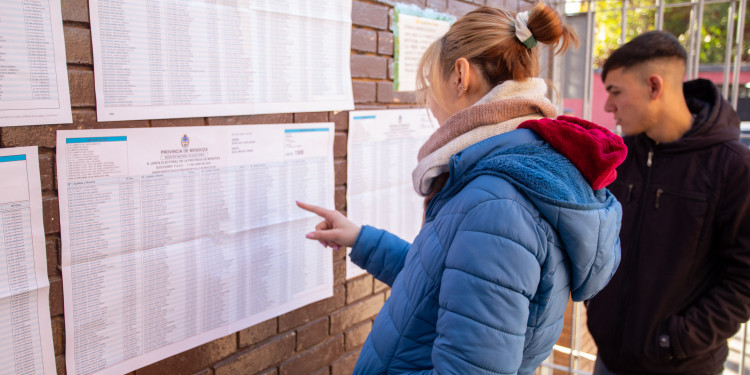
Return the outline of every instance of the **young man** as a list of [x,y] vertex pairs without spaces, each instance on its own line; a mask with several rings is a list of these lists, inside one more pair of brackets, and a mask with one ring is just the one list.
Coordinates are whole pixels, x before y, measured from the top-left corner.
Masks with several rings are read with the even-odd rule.
[[649,32],[639,36],[612,53],[603,68],[602,77],[609,95],[604,109],[613,114],[624,134],[628,152],[627,160],[617,169],[617,180],[609,187],[624,207],[621,233],[622,261],[613,279],[604,290],[588,302],[588,327],[598,347],[599,357],[594,374],[719,374],[728,353],[727,341],[750,316],[750,149],[739,141],[739,118],[711,81],[700,79],[684,83],[686,52],[675,37],[663,32]]

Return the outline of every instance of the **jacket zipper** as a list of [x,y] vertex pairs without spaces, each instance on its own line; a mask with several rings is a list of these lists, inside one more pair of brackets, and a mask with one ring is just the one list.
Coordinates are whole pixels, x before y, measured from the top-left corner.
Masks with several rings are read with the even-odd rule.
[[[620,308],[620,314],[618,321],[621,323],[617,337],[618,342],[620,347],[618,351],[622,357],[622,354],[624,328],[626,324],[627,311],[632,304],[632,297],[630,292],[634,277],[626,279],[623,291],[623,299],[626,303],[622,304]],[[631,249],[631,255],[626,267],[626,275],[630,274],[632,269],[638,262],[639,258],[638,253],[633,254],[632,251],[635,249],[639,239],[642,225],[642,217],[645,211],[646,205],[646,197],[644,193],[636,214],[637,221],[635,225],[635,233],[632,244]],[[646,163],[647,171],[645,183],[643,185],[643,192],[646,193],[650,182],[654,152],[652,145],[648,153]],[[630,200],[633,188],[633,184],[628,185],[628,200]]]

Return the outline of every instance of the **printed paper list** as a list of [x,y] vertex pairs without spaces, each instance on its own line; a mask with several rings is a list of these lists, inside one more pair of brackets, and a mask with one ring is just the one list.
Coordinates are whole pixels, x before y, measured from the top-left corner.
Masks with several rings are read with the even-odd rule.
[[41,192],[37,151],[36,147],[0,149],[0,234],[0,354],[0,374],[48,374],[56,372],[48,301],[49,295],[49,285],[46,266],[46,251],[42,221]]
[[304,1],[247,1],[223,2],[211,1],[91,0],[91,9],[98,119],[102,121],[180,117],[193,117],[288,112],[353,109],[349,67],[351,1],[338,0]]
[[332,131],[330,124],[307,124],[303,127],[284,125],[122,130],[118,131],[59,131],[58,160],[65,166],[58,169],[65,188],[61,198],[63,250],[62,256],[68,349],[66,356],[69,371],[82,374],[127,372],[291,310],[332,295],[332,256],[303,236],[318,220],[295,206],[294,200],[304,200],[331,207],[333,198]]
[[72,122],[67,76],[64,41],[59,1],[37,0],[25,0],[21,1],[5,1],[0,3],[0,126],[33,125]]
[[[408,241],[412,241],[421,228],[422,216],[422,198],[415,193],[411,180],[411,172],[416,167],[418,150],[434,130],[436,122],[431,120],[426,109],[408,109],[404,110],[350,111],[348,155],[347,213],[349,218],[358,224],[366,224],[388,230]],[[349,261],[347,267],[347,277],[352,278],[365,272]]]

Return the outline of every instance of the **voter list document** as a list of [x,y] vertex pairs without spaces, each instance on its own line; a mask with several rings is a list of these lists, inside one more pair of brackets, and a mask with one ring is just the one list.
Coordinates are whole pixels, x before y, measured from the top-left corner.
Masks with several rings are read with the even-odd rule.
[[20,0],[15,1],[0,1],[0,126],[10,126],[67,123],[72,122],[70,103],[60,0]]
[[89,0],[98,121],[234,115],[264,113],[298,112],[354,109],[350,73],[351,0],[239,0],[235,1],[173,0]]
[[[416,167],[418,150],[437,127],[437,122],[431,118],[427,109],[405,109],[401,110],[385,110],[351,111],[349,115],[347,190],[347,214],[349,219],[360,225],[365,224],[387,230],[408,241],[412,241],[421,228],[423,208],[423,199],[414,190],[412,183],[412,171]],[[347,256],[347,278],[358,276],[365,272],[350,261]]]
[[47,273],[46,253],[42,213],[41,189],[37,151],[35,147],[0,148],[0,225],[0,374],[56,374],[49,305],[49,285]]
[[123,374],[319,300],[333,296],[332,254],[304,236],[320,221],[316,216],[296,207],[295,200],[333,208],[334,185],[332,144],[334,132],[332,123],[258,125],[57,131],[57,156],[62,245],[62,266],[65,308],[67,373],[72,374]]

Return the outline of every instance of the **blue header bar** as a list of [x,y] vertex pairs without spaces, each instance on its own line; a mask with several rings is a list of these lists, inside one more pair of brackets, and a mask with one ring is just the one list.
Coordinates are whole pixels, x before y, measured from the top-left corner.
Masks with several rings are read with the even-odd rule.
[[0,162],[7,162],[18,161],[22,161],[26,160],[26,155],[13,155],[9,156],[0,156]]
[[325,131],[329,131],[329,128],[311,128],[307,129],[287,129],[286,128],[285,133],[289,133],[308,132],[314,132]]
[[96,137],[74,138],[67,138],[65,142],[69,144],[74,143],[88,143],[103,142],[107,142],[126,141],[128,137],[124,136],[113,136],[111,137]]
[[374,115],[371,115],[367,116],[354,116],[353,118],[354,120],[369,119],[374,119],[377,117]]

